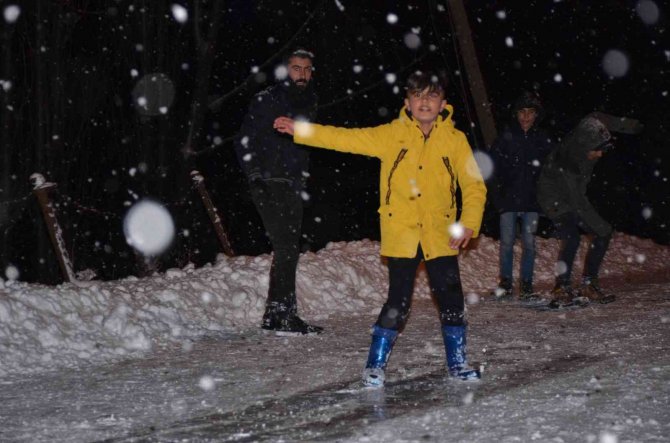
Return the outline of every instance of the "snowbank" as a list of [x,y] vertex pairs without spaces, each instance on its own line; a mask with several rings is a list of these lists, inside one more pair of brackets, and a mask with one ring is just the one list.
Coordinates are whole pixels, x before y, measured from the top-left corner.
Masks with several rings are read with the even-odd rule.
[[[216,264],[196,269],[189,266],[144,279],[130,278],[118,281],[65,284],[55,287],[27,284],[16,281],[0,281],[0,375],[40,372],[60,367],[72,367],[122,358],[138,357],[158,348],[173,346],[189,346],[190,339],[206,334],[222,332],[231,333],[257,327],[263,312],[271,255],[231,258],[220,255]],[[301,258],[297,283],[300,313],[307,319],[317,320],[340,314],[375,314],[385,299],[388,272],[379,254],[379,243],[366,240],[351,243],[332,243],[317,253],[305,253]],[[617,234],[613,239],[600,276],[604,281],[649,276],[667,271],[667,264],[670,260],[670,248],[657,245],[648,240]],[[473,303],[495,285],[497,273],[498,242],[483,236],[478,247],[461,257],[461,275],[468,302]],[[538,286],[547,290],[553,279],[558,240],[538,238],[535,278]],[[429,296],[425,274],[421,271],[417,280],[416,297]],[[580,275],[584,247],[583,246],[573,274]],[[517,244],[516,259],[520,257],[520,245]]]

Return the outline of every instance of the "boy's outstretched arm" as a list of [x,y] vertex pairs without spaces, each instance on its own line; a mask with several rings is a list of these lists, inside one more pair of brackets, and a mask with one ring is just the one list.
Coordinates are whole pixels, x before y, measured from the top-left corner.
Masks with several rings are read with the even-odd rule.
[[392,141],[394,132],[390,123],[374,127],[362,128],[348,128],[323,125],[295,120],[282,115],[274,120],[273,127],[276,131],[293,136],[296,143],[314,147],[355,154],[360,154],[373,157],[382,158],[386,148]]

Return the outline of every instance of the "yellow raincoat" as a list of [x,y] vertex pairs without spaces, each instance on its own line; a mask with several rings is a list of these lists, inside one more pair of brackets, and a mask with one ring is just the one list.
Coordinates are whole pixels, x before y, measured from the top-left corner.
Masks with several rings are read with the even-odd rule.
[[486,197],[486,188],[465,135],[454,127],[451,117],[453,108],[447,104],[446,110],[439,114],[429,137],[426,141],[417,121],[402,108],[399,118],[389,123],[375,127],[350,129],[300,122],[295,122],[294,139],[296,143],[333,150],[376,157],[381,160],[380,193],[381,254],[385,256],[410,258],[415,257],[420,242],[426,260],[444,256],[457,255],[459,251],[449,248],[449,227],[457,221],[456,190],[460,185],[462,197],[461,225],[473,230],[476,237],[479,233]]

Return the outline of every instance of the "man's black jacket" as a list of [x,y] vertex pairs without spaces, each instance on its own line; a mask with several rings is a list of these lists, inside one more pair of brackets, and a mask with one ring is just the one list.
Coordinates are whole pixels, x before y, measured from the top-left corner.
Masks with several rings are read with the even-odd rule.
[[296,191],[303,189],[309,165],[309,157],[307,149],[293,143],[291,136],[277,132],[273,127],[273,121],[281,115],[297,119],[313,120],[315,116],[316,97],[310,85],[303,93],[299,93],[296,86],[289,80],[279,83],[255,95],[252,100],[235,143],[238,160],[250,182],[258,180],[290,183]]

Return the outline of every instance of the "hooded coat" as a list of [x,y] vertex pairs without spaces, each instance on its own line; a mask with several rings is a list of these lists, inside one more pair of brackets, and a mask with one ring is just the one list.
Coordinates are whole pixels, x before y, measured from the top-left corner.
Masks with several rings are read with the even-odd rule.
[[289,183],[297,191],[302,190],[309,166],[309,155],[308,150],[293,143],[291,137],[277,132],[273,128],[273,123],[276,118],[283,115],[295,118],[304,118],[312,120],[315,116],[317,99],[311,82],[306,90],[300,91],[290,80],[272,86],[256,94],[251,101],[248,112],[244,119],[239,133],[234,144],[239,163],[250,182],[261,180]]
[[612,226],[598,214],[587,198],[586,194],[596,160],[589,160],[587,156],[589,151],[601,150],[605,151],[611,148],[611,136],[605,125],[593,115],[589,115],[580,121],[575,128],[548,156],[539,178],[538,185],[538,201],[543,210],[549,218],[555,221],[565,214],[572,212],[577,214],[586,225],[598,235],[603,236],[609,235],[612,231]]
[[462,209],[460,224],[473,230],[476,237],[479,233],[486,196],[486,189],[471,149],[464,134],[455,128],[451,116],[453,108],[448,104],[437,119],[429,137],[425,138],[417,121],[403,108],[398,118],[389,123],[375,127],[348,129],[300,122],[296,122],[294,139],[296,143],[344,152],[367,155],[381,159],[379,213],[381,228],[381,252],[382,256],[411,258],[415,257],[420,242],[425,259],[457,255],[459,251],[449,248],[450,226],[457,222],[456,188],[460,186],[462,198]]

